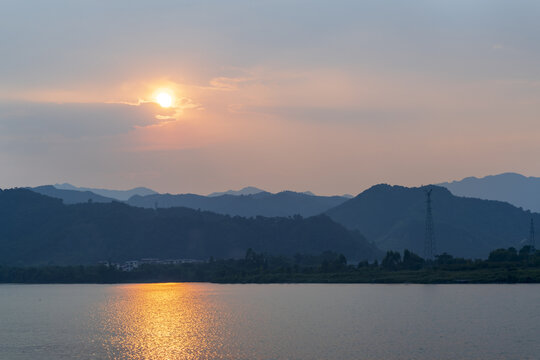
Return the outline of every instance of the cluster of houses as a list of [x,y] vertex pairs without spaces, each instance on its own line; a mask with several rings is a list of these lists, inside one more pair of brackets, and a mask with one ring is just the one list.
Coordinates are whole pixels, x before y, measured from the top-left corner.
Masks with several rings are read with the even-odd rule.
[[168,259],[162,260],[155,258],[146,258],[138,260],[130,260],[123,263],[119,263],[101,262],[101,264],[108,266],[112,266],[123,271],[132,271],[142,265],[147,264],[174,265],[178,264],[197,263],[201,263],[205,261],[193,259]]

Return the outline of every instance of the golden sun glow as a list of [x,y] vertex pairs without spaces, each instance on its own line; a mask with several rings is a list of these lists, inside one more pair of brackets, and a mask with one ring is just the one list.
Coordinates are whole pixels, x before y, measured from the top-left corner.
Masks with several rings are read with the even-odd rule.
[[169,93],[165,92],[161,92],[159,93],[158,93],[156,97],[155,96],[156,101],[160,106],[164,108],[168,108],[172,106],[173,102],[173,98]]

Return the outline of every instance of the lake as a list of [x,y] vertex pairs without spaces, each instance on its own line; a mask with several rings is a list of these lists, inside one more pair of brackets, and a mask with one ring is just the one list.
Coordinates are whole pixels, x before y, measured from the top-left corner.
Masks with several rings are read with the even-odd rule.
[[223,285],[200,283],[172,283],[166,284],[90,285],[0,285],[0,359],[303,359],[540,359],[540,285],[369,285],[315,284]]

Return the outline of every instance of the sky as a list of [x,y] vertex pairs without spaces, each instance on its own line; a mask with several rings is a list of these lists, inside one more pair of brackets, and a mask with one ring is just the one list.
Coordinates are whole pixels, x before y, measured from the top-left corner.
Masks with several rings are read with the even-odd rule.
[[[160,192],[202,194],[253,185],[273,192],[283,190],[310,191],[320,194],[357,194],[377,182],[414,186],[511,171],[531,176],[540,176],[540,2],[531,0],[329,1],[270,0],[112,1],[36,1],[0,0],[0,168],[0,188],[69,182],[78,186],[124,189],[144,185]],[[165,109],[156,103],[156,95],[163,91],[173,96],[173,106]]]

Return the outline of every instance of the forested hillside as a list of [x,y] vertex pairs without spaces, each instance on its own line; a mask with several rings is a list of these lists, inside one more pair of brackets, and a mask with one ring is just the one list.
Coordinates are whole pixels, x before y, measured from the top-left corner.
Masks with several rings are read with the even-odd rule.
[[445,188],[434,186],[415,188],[408,188],[400,186],[376,185],[343,204],[328,211],[327,214],[333,219],[351,229],[357,229],[380,248],[386,250],[400,250],[408,249],[422,255],[425,235],[426,201],[425,189],[432,189],[432,209],[437,253],[447,252],[453,255],[468,258],[486,258],[492,249],[512,247],[519,248],[527,243],[531,218],[536,224],[540,224],[540,214],[528,212],[504,202],[454,196]]
[[380,252],[366,241],[360,233],[348,230],[324,215],[307,218],[298,216],[289,218],[273,218],[259,217],[251,219],[223,215],[185,208],[147,209],[132,207],[119,202],[64,205],[60,200],[41,195],[26,189],[0,190],[0,264],[24,265],[29,264],[90,264],[100,261],[121,261],[144,258],[192,258],[196,259],[242,257],[248,248],[271,254],[292,255],[296,253],[318,254],[326,250],[339,252],[354,260],[371,259],[380,256]]

